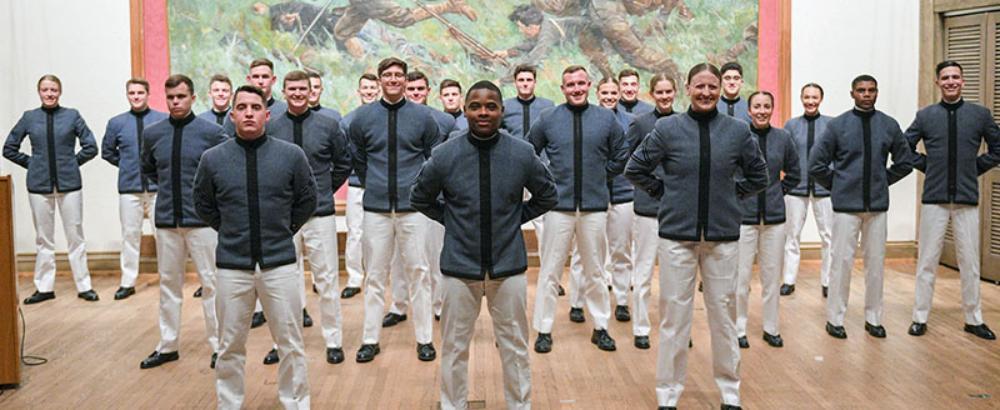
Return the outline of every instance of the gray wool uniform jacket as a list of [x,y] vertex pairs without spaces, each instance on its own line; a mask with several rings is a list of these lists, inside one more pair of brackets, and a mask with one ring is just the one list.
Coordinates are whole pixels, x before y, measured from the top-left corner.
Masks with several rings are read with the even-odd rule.
[[[663,114],[655,109],[654,110],[638,116],[632,122],[626,135],[626,140],[629,147],[629,156],[631,157],[642,141],[653,129],[656,123],[659,119],[673,115],[673,111],[668,114]],[[658,198],[653,198],[645,190],[641,189],[634,189],[634,199],[633,210],[636,215],[656,218],[660,202]],[[653,172],[656,178],[662,180],[665,178],[661,167],[657,166]]]
[[788,191],[788,195],[804,197],[813,197],[822,198],[831,196],[829,190],[817,183],[809,173],[808,161],[810,152],[825,131],[827,125],[833,118],[819,114],[813,117],[804,115],[790,119],[785,123],[784,129],[791,133],[796,145],[799,159],[799,168],[801,173],[798,186]]
[[[961,100],[952,104],[943,101],[921,109],[904,135],[916,155],[914,167],[925,174],[922,204],[954,204],[977,205],[979,197],[978,177],[1000,163],[1000,131],[989,110],[983,106]],[[923,141],[926,155],[915,152],[919,141]],[[985,153],[979,154],[980,146],[984,141],[988,148]]]
[[194,177],[203,153],[210,148],[223,142],[229,137],[216,123],[196,117],[193,113],[180,120],[171,117],[147,127],[144,132],[143,150],[141,156],[143,174],[158,185],[158,190],[154,220],[156,228],[182,228],[207,226],[196,212],[193,197],[193,189]]
[[717,110],[721,113],[736,118],[745,122],[748,124],[753,123],[749,115],[748,102],[739,97],[731,101],[723,96],[721,96],[717,104]]
[[327,216],[335,214],[335,204],[334,193],[347,179],[352,168],[347,139],[343,134],[338,120],[316,111],[307,110],[301,116],[295,116],[287,111],[281,115],[271,118],[267,127],[267,133],[272,137],[295,144],[305,151],[317,186],[317,204],[314,216]]
[[[619,174],[613,177],[608,183],[609,196],[611,204],[622,204],[634,201],[633,185],[623,175]],[[630,125],[636,116],[627,112],[619,106],[611,112],[613,112],[619,125],[622,127],[623,133],[627,133]],[[628,142],[626,137],[626,146],[628,146]]]
[[[435,148],[431,157],[424,165],[411,193],[411,202],[414,208],[445,226],[445,238],[441,253],[441,270],[444,275],[462,279],[485,280],[521,274],[527,270],[527,260],[521,225],[545,213],[557,203],[556,190],[552,176],[536,155],[531,145],[501,130],[489,140],[479,140],[467,131]],[[522,201],[522,193],[526,188],[531,194],[531,200]]]
[[538,119],[542,111],[555,106],[551,100],[541,97],[536,96],[529,100],[523,100],[518,97],[509,98],[503,101],[504,107],[504,113],[501,128],[507,131],[510,135],[527,140],[527,133],[534,121]]
[[351,143],[353,166],[365,190],[362,207],[368,212],[413,212],[409,198],[411,188],[422,165],[442,138],[439,128],[429,107],[410,102],[404,98],[393,105],[383,100],[359,108],[349,127],[349,138]]
[[118,192],[123,194],[132,193],[155,192],[157,188],[155,183],[142,174],[140,157],[145,127],[165,119],[169,116],[165,113],[147,108],[141,112],[127,111],[112,118],[108,121],[101,146],[101,155],[103,159],[118,168]]
[[[766,161],[768,172],[768,185],[765,190],[742,199],[743,212],[742,225],[769,225],[785,223],[786,218],[784,196],[791,189],[799,184],[801,174],[797,147],[790,133],[783,129],[771,127],[759,129],[751,125],[751,131]],[[786,173],[784,178],[780,177],[782,172]]]
[[[26,111],[14,126],[4,143],[3,152],[4,157],[27,169],[26,186],[29,193],[42,194],[60,193],[76,191],[82,189],[82,183],[79,166],[94,158],[98,151],[94,136],[77,110],[58,106],[51,109],[41,107]],[[31,149],[30,155],[19,150],[25,137],[29,138]],[[76,150],[77,141],[79,141],[80,149]]]
[[[349,154],[353,154],[353,148],[351,148],[351,142],[348,136],[349,134],[349,128],[353,119],[357,114],[358,109],[355,109],[343,116],[340,122],[340,125],[343,132],[348,141]],[[360,188],[362,187],[360,180],[357,176],[356,170],[354,170],[352,161],[352,169],[348,181],[349,186]]]
[[[853,108],[833,119],[810,154],[809,165],[810,173],[818,183],[831,190],[832,209],[836,212],[856,213],[867,212],[886,212],[889,206],[889,186],[905,177],[912,171],[913,154],[897,122],[892,118],[878,110],[864,112]],[[889,155],[892,155],[892,165],[886,168]]]
[[559,200],[555,210],[560,211],[603,212],[607,210],[610,199],[608,182],[613,176],[621,173],[627,160],[628,151],[622,130],[612,111],[590,104],[577,107],[564,103],[543,112],[527,134],[537,154],[545,153],[549,161],[549,169],[555,179]]
[[212,108],[197,115],[199,117],[215,123],[229,132],[232,132],[235,128],[230,116],[231,108],[227,108],[224,112],[217,112]]
[[295,145],[265,135],[253,141],[233,138],[205,152],[195,178],[194,200],[198,213],[205,222],[218,232],[218,244],[216,248],[216,264],[218,268],[253,271],[258,264],[262,270],[296,263],[296,251],[292,236],[313,216],[316,205],[316,185],[305,153]]
[[617,107],[618,109],[634,116],[645,114],[654,111],[655,106],[651,104],[638,99],[630,102],[623,101],[625,100],[620,100]]
[[[715,111],[701,113],[690,111],[673,115],[656,122],[653,130],[640,144],[631,157],[624,173],[636,186],[661,201],[658,212],[659,234],[661,238],[679,241],[735,241],[739,239],[742,210],[739,199],[759,193],[768,186],[767,165],[756,141],[751,135],[748,124]],[[663,168],[663,180],[653,173],[658,166]],[[735,178],[741,172],[742,178]]]
[[309,108],[312,112],[324,115],[333,119],[339,124],[342,120],[342,115],[338,110],[330,108],[325,107],[320,104]]

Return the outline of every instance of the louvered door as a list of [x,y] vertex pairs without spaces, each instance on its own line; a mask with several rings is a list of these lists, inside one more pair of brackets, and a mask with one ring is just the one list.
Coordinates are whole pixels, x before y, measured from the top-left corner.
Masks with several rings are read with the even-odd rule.
[[[982,198],[981,202],[986,206],[982,206],[981,222],[982,230],[982,252],[981,275],[985,279],[1000,283],[1000,168],[995,168],[986,174],[981,183]],[[986,33],[984,67],[985,76],[982,82],[983,90],[983,103],[992,110],[994,121],[1000,120],[1000,81],[996,81],[1000,74],[1000,12],[986,14]]]

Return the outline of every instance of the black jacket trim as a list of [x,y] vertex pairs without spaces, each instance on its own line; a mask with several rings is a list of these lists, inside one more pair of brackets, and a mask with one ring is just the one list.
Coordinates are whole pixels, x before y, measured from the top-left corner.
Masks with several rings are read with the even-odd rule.
[[524,274],[527,270],[527,265],[510,270],[501,272],[494,272],[487,278],[484,272],[473,274],[465,273],[441,269],[442,275],[459,279],[476,280],[497,279],[515,276],[520,274]]
[[247,270],[254,271],[257,265],[259,265],[261,269],[268,269],[275,268],[287,265],[295,264],[297,261],[294,257],[289,260],[281,260],[274,262],[268,262],[266,263],[262,262],[258,264],[256,263],[249,265],[235,264],[231,264],[219,262],[215,263],[217,268],[235,270]]
[[703,240],[710,242],[730,242],[739,240],[739,235],[732,236],[728,235],[724,236],[716,236],[704,235],[704,239],[697,237],[699,236],[676,235],[659,233],[659,238],[677,241],[681,241],[698,242]]

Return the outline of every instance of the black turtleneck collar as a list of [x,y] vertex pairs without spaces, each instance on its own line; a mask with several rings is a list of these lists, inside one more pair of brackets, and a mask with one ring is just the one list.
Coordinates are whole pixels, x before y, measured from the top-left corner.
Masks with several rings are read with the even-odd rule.
[[175,119],[173,116],[169,117],[169,123],[175,127],[183,127],[187,125],[192,122],[196,118],[193,112],[189,112],[187,116],[181,119]]
[[237,144],[241,146],[246,149],[256,149],[265,143],[268,137],[265,133],[259,137],[253,140],[248,140],[241,138],[237,135],[235,139]]
[[277,101],[275,100],[272,95],[267,101],[267,106],[270,107]]
[[143,117],[149,113],[150,109],[147,105],[147,107],[140,111],[130,110],[130,113],[135,116],[139,117]]
[[485,140],[474,135],[473,131],[469,131],[467,137],[470,143],[474,146],[480,149],[489,149],[497,143],[500,138],[500,133],[496,132],[491,136]]
[[870,110],[866,111],[863,110],[856,106],[852,108],[852,112],[856,115],[863,118],[870,118],[874,115],[876,111],[874,108]]
[[582,113],[589,108],[590,104],[589,103],[585,103],[581,105],[575,105],[568,103],[566,105],[571,112],[578,113]]
[[964,99],[960,97],[956,102],[952,103],[946,102],[943,98],[940,102],[940,105],[946,109],[949,110],[956,110],[961,107],[964,103]]
[[750,128],[753,133],[759,136],[766,136],[772,128],[769,124],[762,128],[755,127],[757,126],[753,124],[751,124]]
[[718,111],[714,106],[710,111],[706,112],[699,112],[692,110],[694,109],[689,106],[688,115],[697,121],[702,122],[710,121],[718,115]]
[[656,118],[660,118],[672,115],[675,113],[672,109],[670,112],[664,113],[660,112],[659,108],[654,108],[653,112]]
[[222,111],[218,111],[213,107],[211,111],[217,116],[220,116],[228,114],[230,111],[230,107],[228,107]]
[[630,101],[623,100],[619,100],[619,103],[624,106],[627,110],[631,111],[634,107],[638,105],[639,101],[638,99]]
[[392,103],[388,102],[385,98],[381,98],[379,101],[383,107],[389,110],[397,110],[401,108],[405,105],[407,100],[406,98],[401,98],[397,103]]
[[42,106],[41,109],[45,112],[50,114],[55,112],[59,110],[62,107],[59,105],[57,105],[53,107],[48,107]]
[[733,99],[730,99],[723,95],[719,98],[725,102],[730,105],[738,103],[741,99],[740,95]]
[[522,104],[529,105],[533,103],[535,100],[536,98],[533,94],[531,98],[526,100],[521,98],[520,96],[517,96],[517,100]]
[[817,111],[816,114],[812,115],[811,115],[804,113],[803,116],[806,120],[811,121],[813,121],[817,119],[822,115]]
[[308,109],[302,113],[297,115],[292,113],[290,110],[286,111],[285,114],[290,120],[297,122],[301,122],[305,120],[305,119],[309,117],[312,111]]
[[310,111],[319,111],[323,108],[321,104],[318,104],[309,108]]
[[453,112],[445,112],[447,113],[454,117],[456,119],[462,115],[463,113],[460,109],[459,111]]

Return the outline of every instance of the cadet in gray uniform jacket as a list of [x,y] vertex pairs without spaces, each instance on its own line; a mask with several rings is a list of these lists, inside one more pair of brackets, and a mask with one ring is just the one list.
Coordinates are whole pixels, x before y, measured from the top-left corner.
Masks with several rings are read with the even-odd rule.
[[587,71],[581,66],[570,66],[563,70],[561,87],[567,102],[545,111],[529,130],[528,139],[534,145],[536,153],[545,152],[550,162],[550,169],[556,181],[559,202],[554,211],[546,215],[544,240],[546,248],[542,257],[535,302],[534,327],[539,334],[534,347],[536,352],[547,353],[552,349],[551,333],[555,312],[558,284],[570,246],[576,239],[583,261],[583,272],[587,309],[594,324],[591,341],[602,350],[615,351],[615,344],[607,330],[610,315],[609,294],[601,274],[606,250],[606,226],[609,197],[607,182],[612,176],[621,172],[628,154],[622,130],[611,111],[589,104],[587,100],[591,84]]
[[[926,333],[933,293],[936,268],[939,262],[946,227],[951,220],[960,274],[964,316],[964,330],[984,339],[993,340],[997,337],[983,322],[979,289],[980,269],[980,234],[978,177],[994,168],[1000,161],[1000,131],[987,108],[961,99],[964,80],[961,65],[953,60],[938,63],[936,83],[941,90],[942,101],[919,110],[914,121],[904,134],[915,151],[919,142],[923,141],[926,155],[917,154],[915,167],[926,175],[921,208],[918,260],[916,274],[916,286],[913,321],[907,333],[917,337]],[[988,152],[978,154],[983,141],[988,145]]]
[[[468,353],[483,295],[487,298],[503,365],[505,399],[509,408],[530,408],[530,376],[526,306],[526,285],[527,256],[520,226],[550,209],[556,204],[556,191],[552,176],[534,153],[531,145],[499,129],[503,108],[500,90],[491,82],[481,81],[469,88],[465,113],[470,120],[470,129],[436,148],[432,156],[425,164],[412,191],[411,202],[416,209],[445,226],[445,239],[441,254],[442,286],[445,300],[442,316],[441,406],[445,409],[467,409]],[[532,193],[529,201],[509,201],[520,196],[525,188]]]
[[[691,108],[686,112],[660,120],[631,156],[624,173],[637,187],[659,201],[660,312],[664,316],[660,325],[656,391],[658,406],[675,408],[684,389],[693,305],[696,272],[700,272],[704,285],[704,296],[711,334],[714,376],[722,394],[722,409],[740,408],[739,353],[735,323],[735,290],[738,244],[742,211],[739,200],[759,192],[768,185],[767,166],[747,124],[719,113],[716,108],[721,79],[718,69],[709,64],[698,64],[688,72],[687,94],[691,99]],[[657,168],[662,168],[663,175],[655,175]],[[734,179],[742,171],[743,179]]]
[[748,111],[748,105],[746,101],[741,99],[740,94],[741,89],[744,82],[742,77],[743,73],[742,65],[733,61],[725,64],[721,67],[723,91],[722,95],[717,104],[717,108],[720,113],[739,119],[749,124],[751,121]]
[[218,236],[195,212],[193,193],[194,176],[203,153],[208,149],[224,141],[227,137],[222,128],[212,122],[196,117],[190,110],[195,99],[193,83],[186,75],[171,75],[165,82],[165,91],[170,117],[146,128],[141,156],[143,173],[158,185],[155,216],[158,271],[160,278],[160,299],[159,318],[161,339],[155,351],[140,363],[140,368],[149,369],[178,359],[182,295],[186,262],[189,255],[196,268],[203,290],[201,301],[204,314],[206,335],[213,353],[210,365],[214,367],[218,350],[218,328],[215,309],[215,250]]
[[244,398],[245,343],[249,332],[255,300],[259,298],[268,317],[270,331],[276,340],[281,363],[278,372],[278,397],[283,409],[310,408],[310,396],[301,321],[302,280],[296,265],[297,250],[292,237],[313,216],[317,201],[316,185],[306,155],[299,147],[266,135],[264,127],[268,117],[262,91],[252,86],[242,86],[235,92],[233,118],[237,128],[237,136],[205,152],[195,178],[195,202],[198,213],[218,233],[219,243],[215,252],[218,269],[218,298],[220,346],[219,363],[216,372],[217,404],[220,409],[240,409]]
[[[99,297],[92,287],[87,262],[86,245],[82,227],[82,184],[79,167],[97,155],[97,146],[93,135],[76,109],[60,107],[61,81],[55,75],[47,74],[38,79],[37,88],[42,107],[24,112],[9,134],[3,148],[3,156],[27,170],[26,185],[36,233],[36,259],[34,273],[35,292],[24,300],[25,305],[55,299],[54,288],[56,266],[54,232],[55,213],[58,208],[63,223],[68,245],[69,260],[79,298],[89,301],[97,301]],[[25,137],[30,138],[31,154],[21,153],[20,148]],[[80,151],[75,151],[79,139]]]
[[211,108],[198,115],[200,117],[213,122],[231,132],[233,128],[232,121],[229,114],[231,109],[232,83],[228,77],[220,74],[216,74],[211,77],[209,87],[209,95],[211,99]]
[[120,256],[121,283],[114,296],[115,300],[125,299],[136,292],[134,288],[139,268],[140,245],[143,220],[148,218],[152,225],[156,194],[156,184],[142,174],[140,157],[145,127],[168,118],[167,113],[151,110],[148,106],[149,84],[145,79],[133,78],[126,82],[126,95],[130,105],[130,110],[109,119],[102,142],[102,158],[118,168],[119,207],[122,238],[122,248]]
[[[830,290],[827,302],[827,333],[836,338],[847,338],[843,323],[846,312],[855,253],[859,232],[862,237],[866,281],[865,302],[865,329],[872,337],[883,338],[886,334],[882,322],[883,267],[887,232],[886,215],[889,205],[889,186],[912,172],[912,154],[897,121],[874,108],[878,92],[876,78],[862,74],[853,80],[851,94],[855,102],[855,107],[830,121],[825,132],[810,154],[809,169],[816,182],[831,190],[832,207],[834,211],[832,237]],[[885,168],[890,153],[893,161],[892,167]]]
[[617,78],[619,83],[620,99],[617,105],[618,110],[637,116],[654,111],[654,105],[638,99],[640,84],[640,77],[638,71],[628,68],[620,71]]

